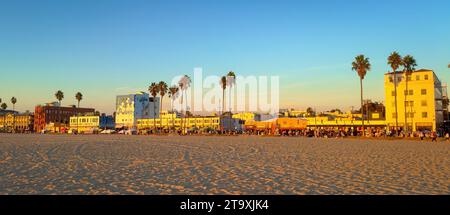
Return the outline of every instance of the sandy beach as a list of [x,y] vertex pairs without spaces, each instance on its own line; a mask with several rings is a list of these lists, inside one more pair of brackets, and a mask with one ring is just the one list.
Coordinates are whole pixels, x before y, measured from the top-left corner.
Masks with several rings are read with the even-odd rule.
[[0,134],[0,194],[450,194],[450,144],[443,142],[436,143],[404,140],[318,139],[294,137],[271,137],[241,136],[237,137],[165,136],[75,135]]

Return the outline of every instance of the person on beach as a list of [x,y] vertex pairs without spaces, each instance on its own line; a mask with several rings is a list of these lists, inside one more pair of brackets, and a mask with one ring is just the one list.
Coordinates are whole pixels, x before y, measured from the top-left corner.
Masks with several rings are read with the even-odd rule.
[[432,142],[437,142],[437,134],[434,130],[431,134]]
[[449,135],[448,131],[445,135],[445,138],[448,143],[449,140]]
[[424,135],[423,132],[419,131],[419,136],[422,141],[424,139]]

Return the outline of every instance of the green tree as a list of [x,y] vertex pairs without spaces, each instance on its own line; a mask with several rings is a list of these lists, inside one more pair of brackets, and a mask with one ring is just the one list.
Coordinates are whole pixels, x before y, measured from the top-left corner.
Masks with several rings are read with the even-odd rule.
[[[76,99],[78,103],[78,109],[80,106],[80,102],[83,98],[83,96],[81,92],[77,92],[75,96]],[[76,113],[77,127],[77,134],[78,132],[79,128],[78,124],[79,126],[78,121],[78,115],[80,114]]]
[[397,76],[397,69],[401,66],[403,65],[403,60],[401,56],[396,52],[394,51],[388,58],[388,65],[390,65],[392,69],[392,72],[394,76],[394,94],[395,118],[396,124],[395,122],[395,126],[396,134],[398,131],[398,118],[397,91],[397,81],[398,83]]
[[[59,106],[61,106],[61,102],[64,97],[64,93],[60,90],[58,90],[55,94],[56,99],[59,101]],[[60,112],[62,111],[58,111],[58,118],[59,130],[61,130],[61,126],[60,124],[62,120],[61,121],[61,116]]]
[[[12,97],[11,100],[11,102],[13,106],[13,110],[14,112],[15,110],[15,104],[17,103],[17,99],[14,97]],[[12,127],[14,131],[15,129],[15,114],[13,111],[13,126]]]
[[80,106],[80,102],[83,98],[83,96],[81,92],[77,92],[75,96],[76,99],[78,103],[78,109]]
[[[168,90],[168,86],[166,82],[162,81],[161,80],[158,84],[159,90],[159,94],[161,99],[160,100],[160,108],[159,106],[160,112],[159,110],[160,116],[163,109],[163,97],[167,94]],[[162,120],[160,120],[160,127],[162,127]]]
[[[177,97],[178,96],[179,88],[177,86],[173,86],[169,88],[169,98],[171,98],[171,108],[172,114],[174,114],[174,110],[173,107],[174,101]],[[175,125],[175,118],[177,117],[173,118],[172,119],[172,126],[174,129]],[[176,117],[176,114],[175,115]]]
[[235,81],[236,76],[234,72],[233,71],[229,71],[231,72],[228,72],[227,77],[227,84],[229,87],[229,95],[228,99],[229,107],[229,111],[231,114],[232,107],[231,103],[232,99],[232,89],[235,84],[236,79]]
[[222,89],[223,93],[222,98],[222,115],[225,111],[225,92],[227,85],[227,80],[226,76],[222,76],[220,80],[220,82]]
[[11,98],[11,102],[13,105],[13,112],[15,109],[15,104],[17,103],[17,99],[14,97]]
[[[7,104],[6,103],[2,103],[0,107],[4,110],[8,109],[7,108]],[[5,119],[3,121],[3,129],[5,129],[5,126],[6,116],[5,114]],[[1,103],[1,98],[0,101]]]
[[404,101],[404,118],[405,116],[404,123],[405,124],[404,128],[406,132],[408,131],[407,120],[407,110],[406,106],[407,102],[407,97],[409,93],[408,88],[408,80],[411,75],[415,69],[415,65],[416,67],[417,65],[416,61],[413,56],[409,55],[407,55],[403,58],[403,62],[405,78],[406,91],[404,92],[405,96]]
[[64,97],[64,93],[60,90],[58,90],[55,94],[56,99],[59,101],[59,105],[61,106],[61,102]]
[[[191,78],[187,75],[185,75],[181,77],[178,83],[182,95],[181,100],[182,110],[187,108],[183,108],[184,101],[184,95],[185,95],[187,90],[190,86],[191,82]],[[186,125],[186,120],[184,119],[186,114],[186,110],[184,110],[185,112],[183,115],[181,124],[182,132],[183,133],[185,132],[184,129]]]
[[153,129],[157,128],[156,127],[156,105],[155,107],[156,96],[158,95],[159,91],[159,85],[154,82],[152,82],[148,89],[150,94],[153,98],[153,120],[154,124]]
[[361,105],[362,123],[362,135],[365,136],[364,118],[363,105],[363,80],[367,73],[371,69],[371,65],[369,61],[369,58],[367,58],[363,55],[358,55],[352,63],[352,70],[356,71],[359,77],[360,81],[360,101]]

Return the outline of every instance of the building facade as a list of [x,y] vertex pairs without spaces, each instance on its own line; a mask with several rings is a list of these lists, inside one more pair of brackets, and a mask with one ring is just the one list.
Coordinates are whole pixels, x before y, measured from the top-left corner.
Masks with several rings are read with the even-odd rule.
[[[421,69],[413,72],[408,76],[403,72],[397,72],[397,114],[395,110],[395,98],[394,77],[394,73],[386,73],[384,77],[386,116],[386,122],[388,129],[395,129],[396,125],[396,118],[397,116],[398,129],[408,129],[408,131],[414,131],[425,130],[434,131],[442,125],[444,117],[443,114],[443,88],[442,84],[436,75],[432,70]],[[406,127],[405,124],[405,117],[406,119]]]
[[34,132],[41,132],[44,130],[46,130],[47,124],[52,124],[52,130],[55,132],[61,132],[63,128],[69,127],[70,117],[73,116],[87,114],[89,113],[94,115],[95,109],[91,108],[64,107],[59,106],[57,103],[49,103],[44,105],[39,105],[35,107],[34,120]]
[[8,131],[12,131],[13,130],[17,132],[33,132],[34,118],[33,114],[29,113],[15,114],[17,113],[7,113],[5,114],[0,114],[0,130]]
[[[177,118],[171,117],[167,117],[156,119],[137,119],[137,129],[141,131],[144,130],[150,130],[155,128],[170,129],[172,128],[179,129],[182,127],[186,129],[205,129],[207,128],[215,130],[220,130],[220,117],[216,116],[207,116],[201,117],[197,116],[195,117]],[[172,114],[167,116],[173,116]]]
[[237,113],[232,115],[232,118],[239,119],[245,121],[251,121],[255,120],[255,113],[249,112],[244,112],[240,113]]
[[103,115],[100,116],[96,115],[88,115],[84,116],[74,116],[70,117],[70,129],[73,131],[77,131],[80,133],[94,133],[100,130],[109,129],[114,129],[115,127],[115,122],[113,116],[109,116]]
[[137,119],[142,119],[159,118],[160,97],[153,98],[148,96],[150,95],[144,92],[139,92],[135,94],[124,95],[120,95],[116,97],[116,109],[115,120],[116,128],[135,128],[137,124]]

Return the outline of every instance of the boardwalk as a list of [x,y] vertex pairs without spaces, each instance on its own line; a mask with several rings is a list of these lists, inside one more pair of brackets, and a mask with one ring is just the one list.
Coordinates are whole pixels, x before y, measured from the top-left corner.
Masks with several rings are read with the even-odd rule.
[[411,141],[328,139],[295,138],[285,137],[168,137],[101,135],[22,135],[0,134],[0,194],[450,194],[450,144],[442,142],[436,143]]

